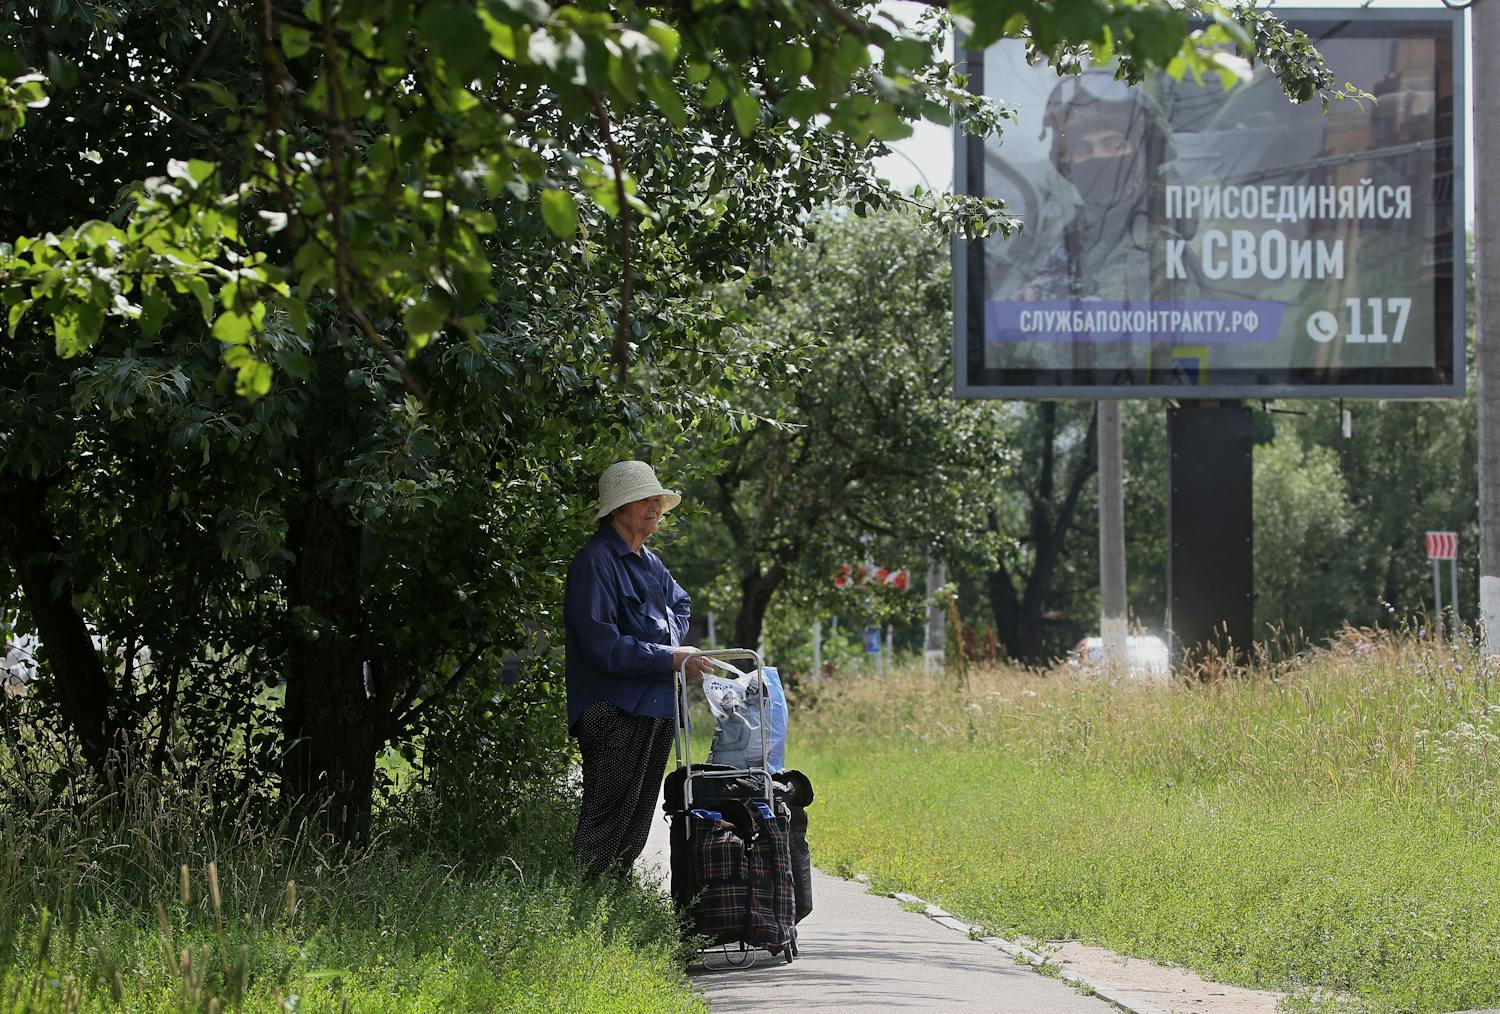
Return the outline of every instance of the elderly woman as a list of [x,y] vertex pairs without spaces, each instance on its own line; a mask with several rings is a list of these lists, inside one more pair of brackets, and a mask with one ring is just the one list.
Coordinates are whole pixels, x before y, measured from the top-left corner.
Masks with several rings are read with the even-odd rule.
[[612,465],[600,476],[596,532],[570,564],[565,595],[567,704],[570,732],[578,741],[582,756],[583,800],[573,844],[574,857],[589,877],[611,870],[627,874],[644,848],[673,736],[673,673],[685,667],[688,677],[700,676],[710,668],[703,658],[688,658],[693,649],[682,645],[690,615],[690,599],[659,559],[643,545],[657,531],[662,514],[681,503],[680,494],[662,487],[648,463],[623,460]]

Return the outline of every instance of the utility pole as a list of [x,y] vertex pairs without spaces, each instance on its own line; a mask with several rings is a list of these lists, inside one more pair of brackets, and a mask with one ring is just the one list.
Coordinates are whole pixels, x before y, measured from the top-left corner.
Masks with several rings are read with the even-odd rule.
[[1471,6],[1473,69],[1472,129],[1477,167],[1470,175],[1476,188],[1477,263],[1476,268],[1477,321],[1476,340],[1478,417],[1480,540],[1480,601],[1487,653],[1500,653],[1500,90],[1493,86],[1500,72],[1500,0],[1479,0]]
[[1123,444],[1120,401],[1101,400],[1096,403],[1098,418],[1099,531],[1101,628],[1104,669],[1109,674],[1123,673],[1126,661],[1127,613],[1126,588],[1126,561],[1124,537]]

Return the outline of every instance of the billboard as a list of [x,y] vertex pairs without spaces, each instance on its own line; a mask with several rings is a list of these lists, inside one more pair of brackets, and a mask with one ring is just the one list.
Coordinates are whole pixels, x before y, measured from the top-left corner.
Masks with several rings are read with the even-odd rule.
[[1027,63],[1022,43],[1011,39],[965,57],[974,89],[1002,101],[1019,114],[1000,139],[958,138],[954,182],[960,192],[1004,199],[1024,225],[1019,235],[955,243],[956,392],[962,397],[1111,398],[1457,397],[1463,394],[1464,207],[1462,166],[1464,46],[1461,11],[1286,9],[1283,20],[1309,34],[1340,83],[1352,82],[1375,100],[1292,104],[1266,69],[1228,90],[1217,78],[1177,81],[1162,73],[1130,87],[1101,67],[1070,76]]

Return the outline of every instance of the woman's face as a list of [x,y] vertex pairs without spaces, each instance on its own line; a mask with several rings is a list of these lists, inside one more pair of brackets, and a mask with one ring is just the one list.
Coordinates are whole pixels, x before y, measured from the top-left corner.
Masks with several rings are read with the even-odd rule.
[[615,518],[622,529],[642,541],[653,534],[658,530],[662,508],[662,496],[652,496],[623,505],[614,512]]

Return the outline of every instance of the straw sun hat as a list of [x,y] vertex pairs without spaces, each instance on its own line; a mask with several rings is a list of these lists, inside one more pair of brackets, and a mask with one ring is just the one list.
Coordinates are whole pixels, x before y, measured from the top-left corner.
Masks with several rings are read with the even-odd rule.
[[681,502],[681,495],[675,491],[662,487],[650,465],[642,461],[629,460],[613,463],[601,475],[599,481],[599,502],[595,521],[601,520],[622,505],[653,496],[663,497],[662,514],[666,513]]

